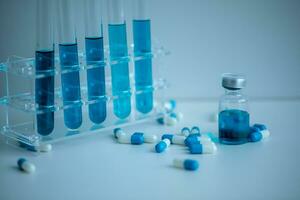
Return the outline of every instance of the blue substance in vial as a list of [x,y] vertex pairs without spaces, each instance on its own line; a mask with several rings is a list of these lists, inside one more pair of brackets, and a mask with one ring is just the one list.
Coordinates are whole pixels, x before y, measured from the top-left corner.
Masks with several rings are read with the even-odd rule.
[[75,70],[70,72],[64,73],[61,76],[62,91],[63,101],[64,105],[70,105],[68,104],[78,103],[77,105],[73,105],[69,108],[64,109],[64,121],[66,126],[70,129],[76,129],[80,127],[82,123],[82,114],[81,103],[80,82],[79,73],[76,69],[79,63],[78,60],[78,55],[77,42],[72,44],[59,44],[59,52],[61,67],[62,70]]
[[[35,102],[38,106],[38,109],[46,109],[54,105],[54,76],[46,76],[48,77],[39,78],[35,80]],[[54,70],[54,51],[44,50],[46,51],[36,51],[35,57],[36,57],[35,63],[36,69],[36,74],[42,74],[47,72],[51,72],[51,70]],[[54,112],[45,111],[44,113],[37,114],[37,132],[41,135],[49,135],[53,131],[54,127]]]
[[[105,95],[105,68],[104,64],[98,62],[104,61],[103,38],[104,37],[85,37],[86,53],[86,57],[87,65],[93,65],[93,68],[87,70],[88,93],[88,99],[89,101],[93,100],[97,100]],[[89,117],[92,122],[98,124],[104,121],[106,117],[106,99],[103,98],[97,101],[97,103],[89,104]]]
[[221,143],[228,144],[242,144],[247,142],[250,129],[249,124],[249,113],[242,110],[233,109],[229,110],[225,110],[219,113],[219,138]]
[[[125,93],[130,91],[129,73],[128,62],[122,62],[124,63],[119,63],[111,65],[112,87],[112,92],[114,96],[118,96],[118,98],[113,100],[114,109],[114,113],[118,118],[123,119],[129,116],[131,111],[130,93]],[[109,24],[108,27],[109,36],[110,56],[111,60],[117,60],[123,57],[128,56],[127,39],[126,32],[126,23],[122,24]]]
[[[142,91],[144,92],[136,95],[136,109],[142,113],[147,113],[151,111],[153,107],[153,98],[152,81],[153,83],[152,76],[152,61],[151,57],[147,57],[140,60],[135,60],[135,86],[137,91]],[[134,53],[136,57],[143,56],[148,56],[144,54],[151,53],[151,33],[150,20],[133,20],[133,25]]]

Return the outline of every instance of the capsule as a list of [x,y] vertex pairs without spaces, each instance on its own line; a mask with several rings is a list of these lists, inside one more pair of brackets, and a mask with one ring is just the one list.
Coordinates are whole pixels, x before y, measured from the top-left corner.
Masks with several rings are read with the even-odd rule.
[[213,143],[209,144],[193,144],[189,146],[189,150],[191,154],[212,154],[216,152],[217,150],[217,148],[215,144]]
[[180,134],[187,137],[189,135],[190,135],[191,132],[189,128],[187,127],[183,127],[181,130]]
[[18,168],[22,171],[29,173],[31,173],[35,172],[35,165],[29,162],[25,159],[24,158],[20,158],[17,162]]
[[190,135],[186,138],[184,142],[186,146],[189,146],[195,143],[200,143],[202,144],[211,143],[211,139],[209,137],[205,136],[199,136],[196,134],[192,134]]
[[267,129],[266,125],[262,124],[259,124],[257,123],[252,126],[255,127],[259,129],[260,130],[267,130]]
[[144,142],[147,143],[153,143],[157,142],[158,138],[157,135],[153,134],[144,133],[143,135],[144,139]]
[[187,159],[174,159],[173,162],[174,167],[179,168],[180,168],[190,171],[194,171],[198,169],[199,168],[199,164],[197,160]]
[[158,153],[160,153],[166,150],[169,146],[171,142],[170,140],[166,138],[166,139],[161,140],[160,142],[155,145],[155,151]]
[[130,144],[139,145],[144,143],[144,137],[142,133],[137,133],[139,132],[135,133],[131,135],[126,134],[124,135],[122,134],[118,136],[118,142],[122,144]]
[[162,140],[165,139],[169,139],[171,142],[171,144],[184,145],[185,145],[185,141],[186,137],[185,136],[177,135],[169,134],[166,134],[162,135]]
[[200,128],[197,126],[193,126],[191,129],[191,134],[199,134],[200,136]]
[[177,120],[177,119],[168,115],[167,114],[164,118],[164,123],[169,126],[173,126],[176,125],[178,121]]
[[267,129],[265,129],[263,130],[255,131],[250,133],[248,137],[249,141],[252,142],[257,142],[268,137],[269,137],[270,133]]
[[52,145],[50,144],[40,144],[39,146],[35,146],[27,144],[23,142],[19,142],[19,144],[18,142],[19,146],[29,151],[38,152],[50,152],[52,149]]
[[168,100],[170,101],[166,102],[164,106],[166,111],[168,112],[172,112],[176,107],[176,101],[174,100]]
[[115,138],[119,138],[120,135],[126,135],[126,133],[120,128],[116,128],[113,130],[114,136]]

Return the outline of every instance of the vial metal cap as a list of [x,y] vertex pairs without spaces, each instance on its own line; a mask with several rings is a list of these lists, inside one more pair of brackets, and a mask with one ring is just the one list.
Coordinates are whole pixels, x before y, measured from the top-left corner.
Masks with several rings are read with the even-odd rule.
[[246,80],[245,76],[244,76],[240,74],[226,73],[222,75],[222,86],[227,89],[232,90],[238,90],[244,88],[246,85]]

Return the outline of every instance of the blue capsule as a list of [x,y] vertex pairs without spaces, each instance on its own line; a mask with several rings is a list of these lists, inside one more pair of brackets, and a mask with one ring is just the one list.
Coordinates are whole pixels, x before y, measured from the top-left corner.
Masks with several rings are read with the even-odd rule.
[[174,167],[181,168],[186,170],[193,171],[197,170],[199,168],[199,164],[197,160],[187,159],[174,159],[173,162]]

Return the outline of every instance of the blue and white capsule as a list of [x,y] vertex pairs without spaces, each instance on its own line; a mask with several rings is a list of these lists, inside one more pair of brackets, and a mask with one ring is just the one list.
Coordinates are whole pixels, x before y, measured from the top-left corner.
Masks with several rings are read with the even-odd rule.
[[166,112],[173,112],[171,111],[175,110],[176,106],[176,101],[172,99],[170,100],[164,104],[164,105]]
[[50,152],[52,149],[52,145],[50,144],[43,144],[45,143],[40,144],[37,146],[30,145],[23,142],[18,142],[18,144],[20,147],[25,149],[29,151],[38,152]]
[[120,137],[122,135],[126,135],[126,133],[120,128],[115,128],[113,131],[114,136],[116,139]]
[[204,144],[208,144],[212,143],[211,138],[210,138],[207,136],[200,136],[197,134],[190,134],[187,138],[186,136],[185,142],[184,140],[185,145],[189,147],[190,145],[195,144],[199,144],[197,143]]
[[162,140],[165,139],[169,139],[171,142],[171,144],[181,145],[185,145],[185,141],[186,137],[185,136],[170,134],[165,134],[163,135],[162,136]]
[[193,144],[189,146],[189,150],[191,154],[212,154],[216,153],[217,149],[216,145],[213,143],[209,144]]
[[17,163],[18,167],[20,170],[28,173],[32,173],[35,172],[36,168],[35,165],[29,162],[24,158],[19,158],[21,159],[18,159]]
[[188,127],[183,127],[180,132],[180,135],[186,136],[186,137],[190,135],[191,131]]
[[267,129],[266,125],[262,124],[259,124],[257,123],[252,126],[255,127],[259,129],[260,130],[267,130]]
[[176,125],[178,121],[177,122],[177,118],[173,117],[172,117],[169,115],[165,115],[164,119],[162,120],[164,120],[164,124],[168,126],[172,126]]
[[184,169],[190,171],[194,171],[198,169],[199,168],[199,164],[197,160],[189,159],[174,159],[173,161],[173,165],[174,167]]
[[200,136],[200,128],[198,126],[194,126],[192,127],[190,132],[192,133],[190,134],[199,134]]
[[265,126],[263,127],[262,127],[255,126],[251,127],[250,133],[248,137],[248,140],[251,142],[257,142],[266,138],[270,136],[270,132],[266,129],[265,130]]
[[158,154],[159,153],[163,152],[170,146],[171,142],[170,140],[166,138],[166,139],[161,140],[160,142],[155,145],[155,150]]
[[127,144],[140,145],[144,143],[144,137],[142,133],[136,132],[138,133],[134,133],[131,135],[127,134],[123,135],[119,135],[117,139],[119,143],[123,144]]

